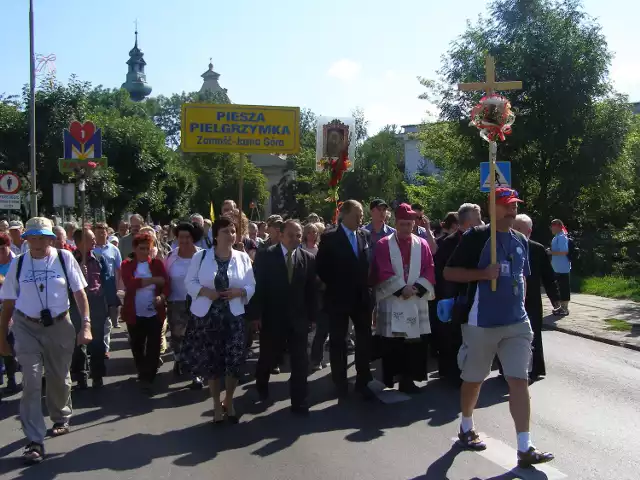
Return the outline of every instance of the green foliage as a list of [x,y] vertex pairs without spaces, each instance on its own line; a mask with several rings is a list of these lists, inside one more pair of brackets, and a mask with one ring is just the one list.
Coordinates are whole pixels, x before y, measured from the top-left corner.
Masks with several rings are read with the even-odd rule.
[[[218,154],[183,155],[179,149],[181,104],[186,101],[209,102],[229,102],[225,94],[193,93],[154,98],[141,103],[132,102],[127,91],[94,87],[73,77],[66,86],[48,77],[36,92],[36,129],[38,185],[41,192],[39,206],[42,213],[53,213],[51,184],[74,180],[72,176],[58,173],[58,160],[63,154],[62,132],[72,120],[93,121],[102,129],[103,153],[108,159],[108,167],[97,171],[88,182],[87,194],[89,207],[98,208],[104,206],[108,217],[114,220],[126,212],[135,211],[161,221],[183,217],[192,211],[208,212],[210,200],[218,205],[226,198],[237,198],[240,174],[240,159],[238,155]],[[20,102],[16,97],[0,97],[0,169],[15,171],[27,181],[29,170],[27,110],[28,98],[26,89]],[[245,161],[244,179],[245,209],[251,200],[265,201],[267,197],[264,177],[258,169]]]
[[[527,202],[523,208],[534,220],[534,238],[546,243],[551,238],[547,223],[553,218],[562,218],[590,258],[580,264],[592,272],[604,273],[617,269],[611,262],[611,246],[629,243],[620,234],[630,222],[629,213],[637,211],[640,135],[638,119],[633,119],[626,97],[614,92],[607,78],[611,56],[599,25],[584,13],[578,0],[494,0],[487,16],[470,25],[453,43],[445,56],[437,81],[421,79],[426,91],[423,97],[436,102],[441,112],[441,121],[424,125],[419,134],[422,155],[434,161],[443,172],[440,180],[408,189],[409,196],[433,202],[436,216],[469,200],[484,206],[486,202],[478,193],[478,163],[488,160],[488,145],[468,123],[469,112],[482,96],[483,92],[458,92],[457,83],[484,80],[484,55],[489,52],[496,58],[496,80],[522,80],[523,90],[501,92],[509,98],[517,115],[512,134],[498,147],[498,160],[511,160],[513,186]],[[611,229],[610,241],[605,241],[601,232],[604,226]]]

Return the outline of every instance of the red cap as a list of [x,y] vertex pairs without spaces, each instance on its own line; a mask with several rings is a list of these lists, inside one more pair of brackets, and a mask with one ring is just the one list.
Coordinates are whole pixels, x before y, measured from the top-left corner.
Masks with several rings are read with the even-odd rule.
[[517,191],[509,188],[496,188],[496,204],[504,205],[508,205],[514,203],[523,203],[523,200],[519,199]]
[[401,203],[396,209],[395,214],[396,220],[414,220],[418,217],[418,213],[411,209],[410,205],[406,203]]

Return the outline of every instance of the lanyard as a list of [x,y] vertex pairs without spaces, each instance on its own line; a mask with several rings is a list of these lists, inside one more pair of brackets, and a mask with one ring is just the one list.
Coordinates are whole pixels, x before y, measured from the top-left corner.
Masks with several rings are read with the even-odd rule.
[[[45,277],[44,286],[41,282],[39,289],[37,285],[36,286],[36,291],[43,310],[48,309],[48,264],[49,256],[44,258],[45,266]],[[29,253],[29,255],[31,262],[31,269],[34,281],[34,284],[36,284],[36,274],[33,258]],[[45,302],[43,303],[40,293],[44,290],[45,296]]]

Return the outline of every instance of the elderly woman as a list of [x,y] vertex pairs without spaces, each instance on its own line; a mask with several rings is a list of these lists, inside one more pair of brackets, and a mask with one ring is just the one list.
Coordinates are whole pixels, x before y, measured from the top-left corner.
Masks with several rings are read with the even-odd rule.
[[[251,260],[245,252],[236,250],[232,247],[236,241],[236,228],[231,218],[223,216],[212,223],[213,246],[209,249],[198,252],[193,256],[185,281],[188,295],[192,298],[190,309],[192,315],[183,344],[181,355],[183,362],[188,365],[194,374],[208,379],[214,406],[214,423],[218,424],[223,423],[225,412],[229,423],[238,423],[238,418],[233,403],[234,392],[237,385],[240,369],[244,362],[245,330],[245,307],[255,292],[255,282]],[[226,392],[223,404],[221,401],[221,386],[224,378]]]
[[122,277],[125,288],[124,303],[121,314],[123,319],[127,324],[132,352],[143,391],[151,394],[153,382],[156,376],[160,360],[161,340],[163,325],[166,319],[166,299],[170,293],[170,281],[162,261],[151,257],[151,251],[154,246],[154,237],[146,233],[139,233],[133,237],[133,258],[126,258],[121,265]]
[[[193,255],[201,249],[194,244],[200,240],[201,231],[191,223],[184,222],[177,225],[173,231],[178,246],[170,252],[164,262],[172,287],[168,300],[167,320],[171,334],[171,345],[174,355],[174,373],[178,376],[182,375],[181,349],[190,316],[187,291],[184,283]],[[192,389],[203,389],[203,383],[200,377],[194,375],[191,386]]]

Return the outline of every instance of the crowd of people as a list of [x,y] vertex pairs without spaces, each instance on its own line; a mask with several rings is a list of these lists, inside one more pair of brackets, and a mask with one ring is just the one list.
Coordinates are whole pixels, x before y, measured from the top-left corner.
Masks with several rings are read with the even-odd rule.
[[[533,225],[529,216],[516,214],[520,200],[515,190],[499,188],[496,202],[497,262],[491,263],[489,226],[484,224],[480,206],[466,202],[433,229],[421,205],[401,203],[392,210],[382,198],[369,203],[370,222],[363,227],[364,207],[358,200],[344,201],[337,225],[326,224],[314,213],[302,222],[272,214],[266,222],[250,222],[231,199],[223,203],[220,216],[212,221],[198,214],[166,227],[148,225],[138,213],[120,222],[116,232],[105,223],[53,226],[49,219],[37,216],[26,223],[0,221],[0,270],[2,310],[0,317],[0,350],[9,393],[21,390],[20,419],[27,442],[23,456],[26,463],[38,463],[45,458],[44,442],[47,431],[40,402],[44,386],[53,437],[70,432],[72,384],[81,389],[105,387],[112,329],[126,325],[133,363],[142,392],[153,395],[163,355],[171,349],[174,374],[189,378],[193,389],[209,388],[213,401],[215,425],[239,422],[233,395],[255,339],[259,337],[259,356],[254,374],[259,401],[269,402],[269,376],[280,373],[286,355],[289,359],[291,412],[301,416],[309,413],[307,376],[329,366],[338,397],[349,395],[347,356],[355,350],[356,393],[368,401],[373,399],[371,361],[381,359],[384,386],[412,395],[420,393],[417,383],[428,380],[428,352],[437,359],[439,378],[460,387],[462,414],[457,443],[473,451],[487,448],[474,426],[473,413],[482,383],[496,364],[509,386],[511,412],[517,433],[518,465],[526,467],[552,460],[554,455],[537,449],[531,441],[529,384],[546,375],[542,343],[542,285],[557,315],[568,315],[571,242],[561,220],[551,222],[554,238],[549,250],[530,239]],[[22,386],[16,383],[16,371],[22,371]],[[324,362],[324,349],[328,341],[329,363]],[[394,228],[387,222],[393,212]]]

